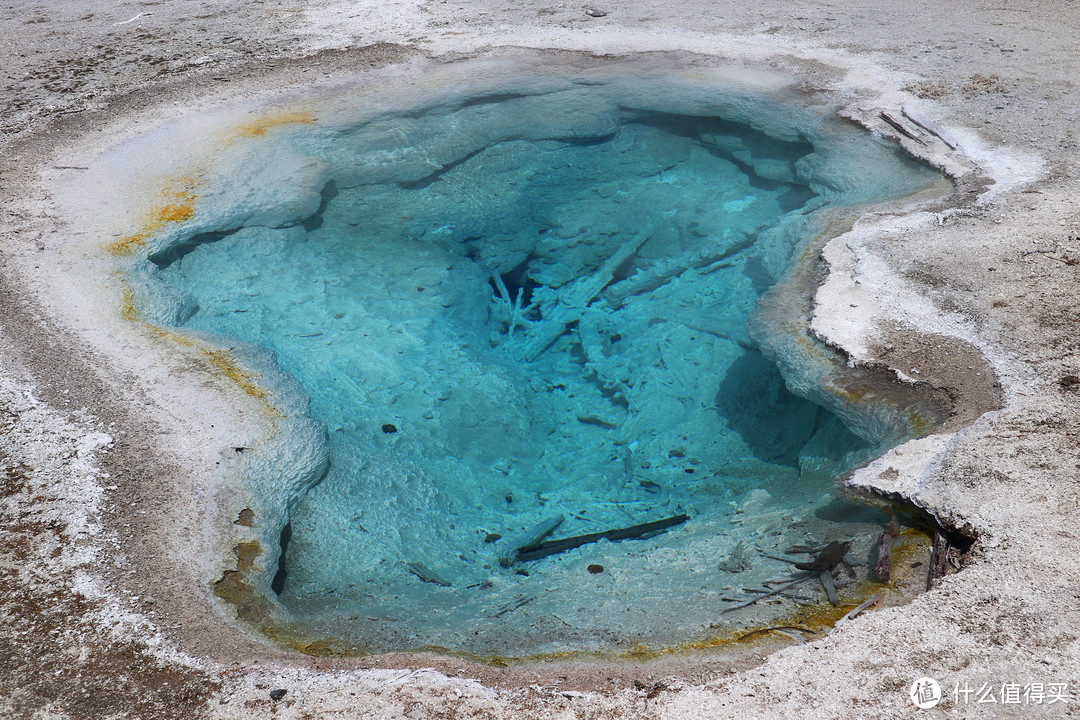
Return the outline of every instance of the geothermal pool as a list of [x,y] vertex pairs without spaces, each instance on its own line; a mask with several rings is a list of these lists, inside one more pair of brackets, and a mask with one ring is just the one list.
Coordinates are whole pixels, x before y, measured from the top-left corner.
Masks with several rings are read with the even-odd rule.
[[[823,588],[806,584],[799,597],[723,612],[746,597],[740,590],[793,571],[781,558],[788,547],[852,539],[856,578],[837,577],[852,587],[867,577],[866,559],[886,516],[836,500],[835,479],[883,451],[886,440],[868,427],[847,427],[823,408],[794,394],[747,333],[759,296],[787,274],[836,212],[910,195],[939,179],[880,140],[780,94],[755,92],[689,76],[583,72],[525,76],[422,92],[412,104],[341,111],[365,99],[339,100],[333,122],[291,122],[255,138],[244,162],[303,187],[307,199],[276,215],[233,209],[234,222],[209,222],[151,245],[137,280],[144,315],[206,337],[238,340],[272,350],[279,368],[297,380],[324,432],[329,462],[324,474],[291,509],[269,587],[295,632],[359,652],[437,649],[479,656],[526,656],[672,646],[700,641],[716,630],[824,600]],[[521,548],[665,520],[671,525],[627,540],[602,539],[536,557]]]

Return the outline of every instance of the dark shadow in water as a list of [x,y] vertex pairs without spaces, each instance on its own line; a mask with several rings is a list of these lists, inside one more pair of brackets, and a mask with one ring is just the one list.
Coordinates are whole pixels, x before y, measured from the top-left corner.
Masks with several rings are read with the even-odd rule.
[[325,211],[330,201],[340,195],[335,180],[329,180],[321,191],[321,202],[317,211],[303,222],[302,226],[305,231],[310,232],[319,229],[323,224]]
[[792,185],[778,197],[777,201],[783,213],[791,212],[800,209],[817,195],[808,187],[801,185]]
[[291,522],[287,522],[283,528],[279,539],[280,547],[280,552],[277,570],[271,584],[271,588],[275,593],[279,595],[283,592],[286,579],[286,556],[287,550],[292,534]]
[[724,416],[732,430],[738,432],[757,458],[770,463],[797,466],[799,452],[825,419],[827,412],[818,406],[789,392],[777,368],[758,351],[748,349],[730,366],[717,395],[717,409]]
[[193,236],[184,242],[161,252],[150,255],[148,259],[159,267],[164,268],[181,259],[201,245],[217,242],[234,234],[238,229],[228,231],[201,233]]
[[814,514],[817,518],[834,523],[856,523],[881,524],[887,527],[889,522],[889,515],[883,510],[875,506],[854,503],[837,497],[829,503],[816,509]]
[[760,296],[773,285],[776,284],[776,280],[766,268],[762,259],[759,254],[752,254],[747,257],[744,267],[743,273],[751,282],[755,292]]

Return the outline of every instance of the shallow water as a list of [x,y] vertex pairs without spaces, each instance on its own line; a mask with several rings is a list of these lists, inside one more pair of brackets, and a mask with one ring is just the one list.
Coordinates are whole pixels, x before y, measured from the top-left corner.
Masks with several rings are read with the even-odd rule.
[[[880,199],[918,189],[930,175],[876,141],[822,123],[804,111],[692,84],[621,78],[612,82],[561,80],[552,88],[471,92],[366,120],[327,136],[297,131],[281,142],[320,158],[329,169],[318,211],[287,227],[249,226],[195,236],[155,254],[154,279],[191,301],[182,326],[272,348],[282,369],[298,379],[329,434],[330,467],[293,511],[274,591],[307,634],[341,638],[366,652],[441,647],[485,656],[611,650],[686,642],[706,634],[736,587],[785,572],[785,564],[764,557],[794,542],[816,542],[862,531],[881,519],[836,503],[830,489],[837,476],[880,451],[818,406],[789,393],[776,368],[752,345],[746,326],[758,298],[780,275],[815,227],[812,209]],[[514,551],[537,525],[557,523],[549,537],[562,539],[686,514],[690,520],[645,539],[603,540],[534,561],[515,561]],[[784,122],[750,121],[747,110],[774,110]],[[837,161],[838,147],[851,151],[847,164]]]

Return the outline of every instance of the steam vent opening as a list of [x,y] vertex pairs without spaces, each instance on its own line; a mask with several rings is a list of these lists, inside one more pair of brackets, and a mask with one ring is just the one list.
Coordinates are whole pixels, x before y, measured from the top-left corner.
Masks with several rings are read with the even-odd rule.
[[266,347],[310,399],[310,415],[325,426],[330,462],[323,477],[290,507],[265,583],[296,634],[365,653],[433,649],[477,657],[532,657],[568,653],[614,654],[706,642],[724,628],[750,627],[829,599],[818,579],[743,608],[744,588],[769,588],[795,572],[831,541],[850,542],[853,572],[836,574],[837,592],[850,594],[870,588],[871,551],[888,517],[879,510],[841,502],[832,491],[838,477],[884,451],[884,437],[793,393],[748,332],[759,297],[800,263],[832,213],[908,195],[941,180],[882,141],[784,97],[678,76],[587,73],[540,76],[435,91],[410,105],[364,110],[348,121],[339,101],[332,122],[295,123],[253,139],[246,165],[281,174],[293,192],[308,192],[308,211],[273,222],[247,210],[244,221],[175,238],[149,253],[144,308],[189,332]]

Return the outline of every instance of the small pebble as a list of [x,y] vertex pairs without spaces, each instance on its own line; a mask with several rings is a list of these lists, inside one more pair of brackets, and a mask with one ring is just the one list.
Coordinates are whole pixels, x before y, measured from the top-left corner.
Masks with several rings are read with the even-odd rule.
[[286,689],[279,688],[270,691],[269,695],[272,701],[278,701],[282,699],[285,695],[287,691]]
[[396,433],[398,429],[395,425],[390,423],[382,424],[382,431],[387,434]]
[[485,536],[484,541],[486,543],[492,543],[496,542],[502,538],[501,534],[495,533],[489,533]]
[[604,566],[597,564],[590,564],[587,568],[588,572],[594,574],[598,574],[604,572]]
[[588,16],[593,17],[603,17],[607,15],[606,11],[601,10],[596,8],[590,8],[585,11]]

